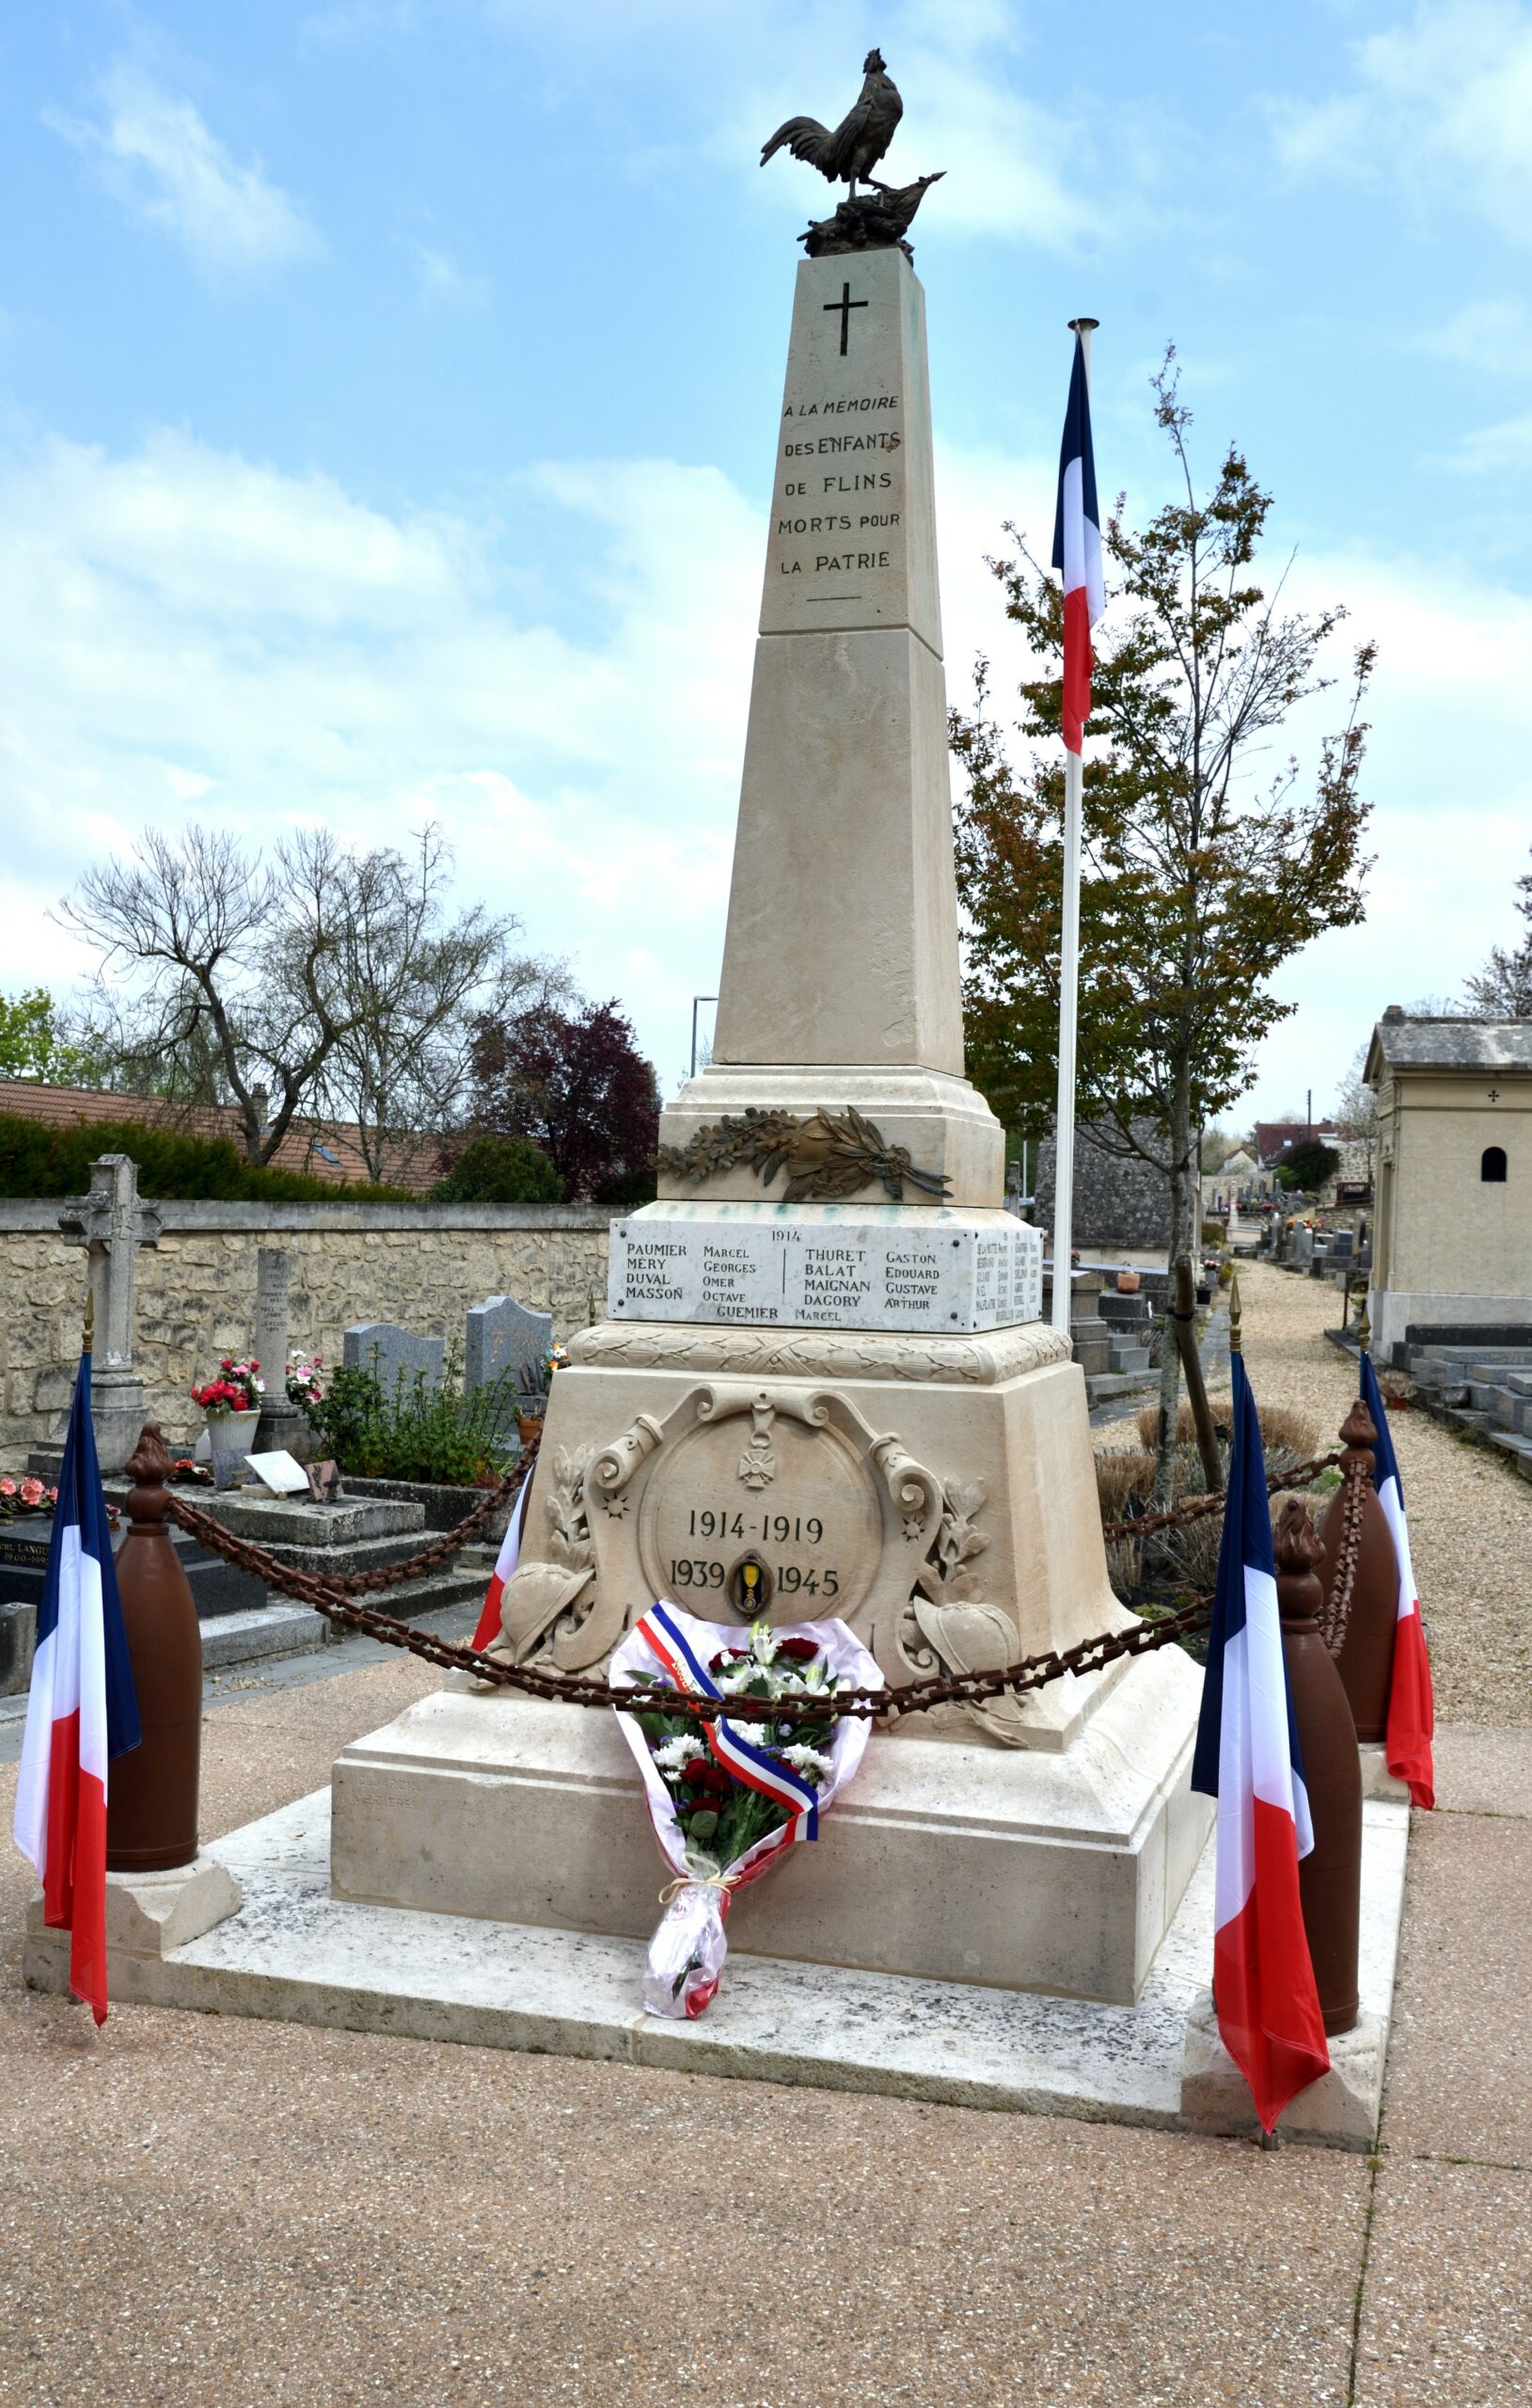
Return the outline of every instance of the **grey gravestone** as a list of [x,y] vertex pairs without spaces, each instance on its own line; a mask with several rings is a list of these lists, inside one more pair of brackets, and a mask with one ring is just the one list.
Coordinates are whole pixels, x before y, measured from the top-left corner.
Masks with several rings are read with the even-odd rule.
[[1354,1233],[1350,1230],[1337,1230],[1330,1236],[1329,1250],[1331,1258],[1338,1261],[1351,1259],[1354,1249]]
[[392,1397],[402,1376],[407,1391],[413,1388],[416,1372],[424,1372],[430,1386],[439,1386],[443,1374],[446,1340],[440,1337],[421,1337],[387,1323],[376,1322],[350,1326],[343,1332],[343,1366],[373,1372],[387,1396]]
[[535,1393],[533,1383],[523,1376],[529,1367],[535,1366],[552,1346],[553,1315],[529,1310],[509,1296],[494,1295],[466,1315],[465,1386],[469,1392],[510,1372],[524,1398]]

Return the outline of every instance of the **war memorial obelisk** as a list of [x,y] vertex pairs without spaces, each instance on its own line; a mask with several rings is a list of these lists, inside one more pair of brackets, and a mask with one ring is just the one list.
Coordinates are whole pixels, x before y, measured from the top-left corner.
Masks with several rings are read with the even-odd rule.
[[[662,1116],[659,1200],[613,1223],[607,1319],[575,1337],[553,1386],[520,1567],[504,1592],[502,1651],[514,1659],[592,1674],[657,1596],[723,1624],[742,1618],[748,1580],[774,1621],[844,1617],[895,1686],[930,1671],[988,1669],[1114,1627],[1127,1619],[1107,1583],[1082,1376],[1041,1314],[1041,1236],[1003,1210],[1003,1132],[965,1075],[923,291],[901,241],[924,186],[854,198],[812,233],[796,279],[714,1055]],[[1135,1997],[1205,1840],[1209,1808],[1186,1789],[1199,1676],[1176,1649],[1015,1698],[940,1709],[876,1736],[860,1777],[814,1846],[739,1903],[731,1939],[743,1951],[1122,2001]],[[335,1767],[332,1878],[339,1896],[594,1932],[648,1935],[655,1918],[655,1863],[631,1758],[608,1715],[494,1692],[454,1674],[443,1690],[345,1751]]]

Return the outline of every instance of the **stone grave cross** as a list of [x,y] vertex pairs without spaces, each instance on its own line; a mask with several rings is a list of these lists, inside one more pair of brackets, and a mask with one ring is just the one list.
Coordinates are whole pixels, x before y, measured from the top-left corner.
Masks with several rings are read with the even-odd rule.
[[[133,1370],[134,1300],[137,1247],[158,1245],[162,1225],[161,1207],[137,1196],[137,1164],[126,1154],[105,1154],[92,1163],[90,1194],[65,1206],[57,1220],[66,1244],[86,1247],[94,1315],[92,1416],[102,1469],[120,1470],[133,1450],[148,1410],[143,1383]],[[62,1436],[68,1412],[55,1435]]]

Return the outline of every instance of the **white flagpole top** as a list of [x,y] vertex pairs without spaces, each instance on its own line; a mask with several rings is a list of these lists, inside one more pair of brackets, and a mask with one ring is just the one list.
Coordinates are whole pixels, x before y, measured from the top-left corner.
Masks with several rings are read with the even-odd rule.
[[1093,317],[1083,316],[1067,321],[1069,330],[1077,334],[1082,350],[1088,383],[1090,371],[1092,333],[1098,327],[1100,322]]

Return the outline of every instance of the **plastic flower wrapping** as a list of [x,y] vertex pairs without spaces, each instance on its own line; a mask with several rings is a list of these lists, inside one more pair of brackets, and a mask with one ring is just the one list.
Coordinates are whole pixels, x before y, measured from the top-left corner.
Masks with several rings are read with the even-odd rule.
[[[699,2017],[717,1993],[727,1951],[726,1924],[735,1893],[764,1877],[791,1846],[817,1840],[819,1817],[859,1768],[871,1733],[867,1719],[829,1715],[791,1721],[770,1714],[771,1702],[785,1697],[830,1700],[841,1688],[880,1688],[882,1672],[845,1623],[835,1619],[770,1628],[764,1623],[731,1627],[699,1620],[669,1603],[659,1603],[639,1623],[611,1658],[611,1682],[648,1692],[643,1711],[613,1710],[640,1770],[655,1836],[674,1877],[660,1893],[665,1909],[651,1942],[643,1995],[646,2011],[678,2020]],[[739,1699],[740,1712],[703,1721],[686,1701],[699,1695]]]

